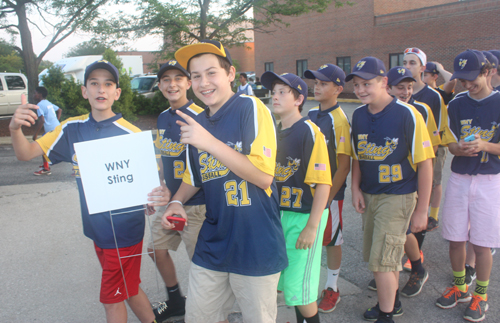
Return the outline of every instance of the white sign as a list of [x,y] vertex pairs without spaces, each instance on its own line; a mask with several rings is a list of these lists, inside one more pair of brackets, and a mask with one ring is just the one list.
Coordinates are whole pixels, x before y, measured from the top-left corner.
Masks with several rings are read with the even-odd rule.
[[147,204],[147,194],[160,185],[159,177],[151,131],[136,133],[83,142],[74,144],[87,205],[90,214],[92,214],[140,205]]

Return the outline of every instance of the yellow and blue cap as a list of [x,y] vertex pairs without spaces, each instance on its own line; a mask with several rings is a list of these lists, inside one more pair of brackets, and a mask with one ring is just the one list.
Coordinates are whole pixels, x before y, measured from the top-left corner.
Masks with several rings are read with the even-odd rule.
[[499,65],[499,61],[497,57],[490,52],[488,51],[482,51],[483,54],[488,61],[492,66],[493,68],[497,69]]
[[189,60],[193,57],[199,54],[211,53],[224,58],[232,65],[232,60],[230,54],[219,41],[205,39],[197,43],[185,46],[176,51],[175,58],[183,68],[187,69],[188,67]]
[[479,75],[482,68],[486,63],[487,61],[483,53],[479,51],[469,49],[456,56],[454,60],[454,72],[450,80],[457,79],[462,79],[472,81],[476,79]]
[[391,68],[387,74],[388,80],[388,85],[392,86],[396,86],[397,85],[404,80],[409,80],[415,82],[417,81],[413,78],[411,71],[401,66],[397,66],[392,68]]
[[169,60],[160,67],[160,69],[157,74],[158,80],[160,80],[163,74],[167,71],[172,69],[176,69],[182,72],[186,77],[190,78],[190,73],[180,65],[178,61],[174,60]]

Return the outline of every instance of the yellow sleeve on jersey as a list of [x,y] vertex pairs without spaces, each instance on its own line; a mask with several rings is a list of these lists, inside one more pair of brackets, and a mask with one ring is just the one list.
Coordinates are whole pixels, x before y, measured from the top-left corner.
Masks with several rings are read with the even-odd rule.
[[36,141],[40,146],[46,155],[51,148],[54,143],[62,136],[63,130],[66,126],[66,124],[74,122],[84,121],[89,118],[89,114],[69,118],[60,123],[54,130],[48,133],[36,140]]
[[161,148],[161,142],[160,144],[161,139],[160,138],[160,134],[158,129],[156,129],[155,147],[159,149]]
[[447,106],[444,102],[443,98],[440,95],[440,106],[441,104],[440,113],[440,119],[439,132],[443,132],[446,126],[447,126],[448,118]]
[[323,134],[317,126],[312,122],[313,121],[308,120],[306,122],[309,126],[311,130],[314,140],[314,144],[309,161],[307,170],[304,182],[309,185],[318,184],[323,184],[332,185],[332,177],[330,169],[329,157],[325,138]]
[[413,136],[413,141],[411,150],[410,154],[408,158],[411,163],[413,168],[416,169],[416,164],[417,164],[430,158],[434,158],[435,156],[429,135],[422,116],[414,106],[406,104],[411,110],[414,118],[415,124]]
[[141,132],[141,129],[140,129],[124,119],[125,118],[121,118],[115,121],[117,123],[124,128],[125,128],[131,131],[132,132],[136,133]]
[[197,115],[205,110],[196,104],[194,103],[193,103],[187,108],[190,110],[196,115]]
[[251,163],[260,170],[265,173],[274,176],[277,148],[275,124],[270,111],[260,100],[254,97],[250,97],[254,102],[254,127],[256,130],[256,136],[251,146],[250,154],[247,156]]
[[194,147],[189,146],[191,145],[186,145],[186,161],[185,163],[186,165],[183,176],[183,182],[192,186],[197,186],[194,179],[193,174],[192,167],[191,158],[189,150],[192,149],[197,149]]
[[439,132],[437,129],[437,127],[434,116],[432,112],[432,111],[428,105],[422,102],[417,102],[426,109],[427,113],[427,120],[426,124],[429,136],[430,137],[432,146],[436,146],[441,144],[441,140]]
[[458,143],[459,139],[460,138],[457,138],[451,130],[448,123],[447,123],[446,127],[443,133],[442,139],[442,143],[441,144],[446,146],[450,143]]
[[[351,128],[349,123],[347,117],[344,112],[340,107],[331,112],[335,112],[334,119],[335,133],[336,149],[336,153],[351,156],[353,152],[351,140]],[[338,165],[338,159],[337,162]]]

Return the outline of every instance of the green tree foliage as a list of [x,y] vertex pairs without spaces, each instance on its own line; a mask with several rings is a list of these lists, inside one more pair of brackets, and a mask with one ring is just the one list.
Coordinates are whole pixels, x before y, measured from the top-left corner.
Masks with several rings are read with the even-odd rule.
[[46,60],[42,60],[39,65],[38,71],[39,73],[48,68],[52,67],[54,64],[53,62]]
[[8,43],[4,40],[0,40],[0,72],[14,72],[16,73],[23,72],[24,66],[22,59],[13,46]]
[[[227,46],[240,45],[250,40],[244,32],[251,30],[266,32],[272,32],[269,26],[288,26],[283,18],[297,16],[311,11],[322,12],[333,3],[336,7],[351,3],[334,0],[206,0],[190,1],[174,0],[170,1],[150,0],[136,0],[137,14],[123,14],[115,18],[99,21],[94,32],[103,35],[107,30],[109,38],[118,37],[138,38],[148,35],[157,35],[165,39],[165,45],[163,49],[166,58],[171,58],[176,49],[188,44],[204,39],[217,39]],[[255,15],[250,15],[253,9]],[[113,34],[108,32],[114,30]]]
[[[70,35],[78,30],[88,30],[92,25],[100,16],[99,8],[111,3],[128,2],[127,0],[12,0],[0,0],[0,27],[11,35],[20,37],[21,47],[14,47],[22,58],[24,65],[24,71],[28,79],[29,101],[33,102],[34,89],[38,83],[38,69],[43,58],[52,48],[60,43]],[[48,24],[52,26],[54,31],[50,37],[47,45],[38,56],[34,53],[33,46],[33,41],[30,29],[30,26],[42,30],[32,21],[27,17],[30,13],[38,16]]]
[[71,57],[91,55],[103,55],[107,47],[106,45],[97,40],[94,39],[89,41],[85,41],[69,49],[69,50],[65,55],[65,57]]

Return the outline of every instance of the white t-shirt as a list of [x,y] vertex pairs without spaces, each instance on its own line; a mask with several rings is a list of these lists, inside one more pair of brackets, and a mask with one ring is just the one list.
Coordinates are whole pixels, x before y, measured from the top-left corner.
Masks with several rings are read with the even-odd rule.
[[36,105],[40,108],[37,110],[38,116],[44,116],[44,128],[45,132],[49,132],[55,129],[60,123],[55,112],[55,111],[59,110],[59,107],[44,99],[44,100],[41,101]]
[[248,82],[245,86],[241,85],[238,87],[238,92],[243,91],[245,94],[253,96],[254,94],[251,86]]

